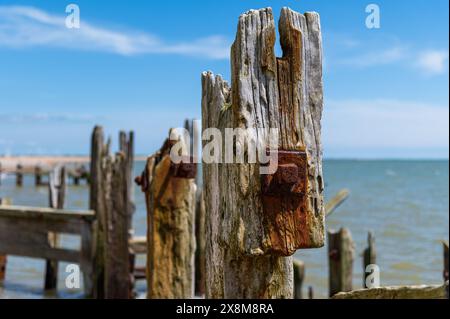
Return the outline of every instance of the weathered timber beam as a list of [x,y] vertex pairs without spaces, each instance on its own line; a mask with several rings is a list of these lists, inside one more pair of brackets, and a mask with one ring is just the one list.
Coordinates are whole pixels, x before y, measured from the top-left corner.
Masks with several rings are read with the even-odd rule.
[[341,292],[334,295],[331,299],[446,299],[446,290],[448,287],[448,282],[443,285],[436,285],[428,286],[424,285],[416,286],[396,286],[365,289],[358,290],[347,292]]
[[17,206],[0,206],[0,217],[8,217],[27,218],[63,220],[83,219],[84,220],[91,221],[95,219],[95,212],[90,210],[86,211],[74,211],[39,207]]
[[[261,145],[281,154],[294,154],[290,159],[293,163],[281,163],[293,168],[297,193],[291,188],[280,194],[263,193],[263,183],[258,164],[246,162],[222,165],[216,162],[203,164],[203,175],[206,212],[206,298],[293,298],[293,271],[292,256],[297,249],[322,247],[324,243],[324,216],[321,129],[321,118],[323,107],[322,64],[322,44],[319,15],[313,12],[302,14],[286,8],[282,9],[279,22],[280,43],[284,54],[278,59],[275,54],[276,28],[271,8],[247,11],[240,16],[235,40],[231,52],[231,86],[220,76],[205,71],[202,76],[202,129],[218,129],[223,137],[227,129],[248,129],[245,134],[248,144]],[[271,138],[274,131],[280,137],[274,147]],[[245,154],[246,149],[244,144],[240,153]],[[203,140],[204,148],[210,141]]]
[[327,217],[331,215],[348,197],[350,193],[348,189],[342,189],[329,201],[326,203],[325,210],[325,216]]

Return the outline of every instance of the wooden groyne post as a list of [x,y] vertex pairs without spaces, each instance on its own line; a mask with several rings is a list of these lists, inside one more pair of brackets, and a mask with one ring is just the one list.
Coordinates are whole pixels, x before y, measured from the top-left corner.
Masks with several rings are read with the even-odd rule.
[[366,249],[364,250],[363,255],[363,287],[365,288],[369,288],[366,283],[367,279],[367,277],[369,274],[367,268],[369,265],[373,265],[376,264],[376,257],[375,240],[374,236],[372,232],[369,232],[367,242],[368,240],[368,245]]
[[147,262],[147,298],[192,298],[194,293],[194,264],[195,242],[194,233],[195,221],[196,187],[194,180],[196,173],[196,166],[186,154],[179,154],[182,158],[180,163],[173,162],[170,155],[171,149],[175,144],[184,146],[185,151],[189,149],[187,142],[182,134],[178,135],[172,129],[169,134],[173,140],[168,139],[157,153],[148,158],[146,167],[141,177],[136,180],[145,194],[147,210],[148,231],[147,236],[148,243]]
[[345,228],[342,228],[338,231],[328,231],[328,243],[329,265],[329,295],[330,297],[339,292],[347,292],[352,290],[353,260],[354,262],[354,243],[349,230]]
[[16,186],[20,187],[23,186],[23,166],[21,164],[17,164],[16,169]]
[[[286,8],[282,8],[279,24],[280,41],[283,52],[283,58],[276,58],[274,48],[276,35],[275,25],[271,8],[258,10],[252,10],[240,16],[235,40],[231,52],[231,87],[218,75],[206,71],[202,76],[202,128],[216,130],[225,138],[226,129],[248,129],[244,135],[250,145],[260,145],[263,153],[271,143],[270,127],[279,135],[278,143],[269,149],[269,155],[277,156],[282,168],[277,176],[261,175],[259,163],[236,163],[247,151],[242,144],[236,143],[240,150],[233,153],[233,164],[222,164],[216,162],[203,163],[203,175],[206,213],[206,285],[206,298],[293,298],[293,268],[292,255],[297,249],[320,247],[324,244],[324,216],[322,164],[322,151],[320,125],[323,103],[322,74],[322,46],[319,15],[313,12],[301,14]],[[282,181],[285,192],[277,192],[276,181]],[[225,161],[220,151],[212,150],[221,163]],[[207,136],[203,141],[203,152],[209,143]]]
[[43,184],[42,181],[42,167],[38,165],[36,166],[35,167],[35,186],[41,186]]
[[[66,171],[64,167],[56,167],[49,175],[48,192],[49,190],[49,207],[55,209],[64,209],[65,196],[66,192]],[[45,290],[52,290],[57,288],[58,274],[58,260],[46,260],[45,284],[44,285]],[[49,245],[52,247],[57,248],[59,243],[59,237],[56,233],[50,232],[48,235]],[[41,185],[41,181],[38,182],[40,183],[35,185]]]
[[130,272],[130,254],[129,243],[131,227],[131,215],[135,208],[131,201],[132,195],[132,186],[133,148],[134,140],[132,131],[128,136],[122,131],[119,135],[120,151],[114,155],[110,154],[110,142],[104,143],[103,127],[96,126],[92,134],[91,153],[90,208],[96,212],[98,227],[96,239],[95,271],[94,280],[94,298],[113,298],[126,299],[131,297],[132,283]]

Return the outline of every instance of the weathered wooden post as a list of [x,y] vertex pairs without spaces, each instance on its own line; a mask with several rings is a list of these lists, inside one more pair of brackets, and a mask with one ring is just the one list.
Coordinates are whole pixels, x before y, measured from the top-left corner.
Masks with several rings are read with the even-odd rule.
[[341,228],[338,232],[328,231],[328,242],[329,264],[329,295],[330,297],[339,292],[347,292],[352,290],[353,260],[354,262],[354,244],[349,230],[345,228]]
[[130,254],[129,243],[131,227],[131,215],[134,211],[134,207],[130,201],[131,197],[131,174],[130,170],[133,166],[132,160],[134,156],[130,153],[133,149],[133,135],[131,132],[128,138],[122,131],[120,134],[120,152],[113,156],[106,156],[103,166],[105,196],[106,226],[105,275],[105,298],[112,299],[127,299],[131,297],[132,285],[130,271]]
[[106,237],[105,232],[106,228],[105,193],[103,179],[103,171],[102,167],[104,158],[109,152],[109,146],[104,144],[104,137],[103,128],[99,126],[96,126],[93,131],[91,139],[90,182],[90,209],[96,212],[96,218],[97,222],[95,244],[96,242],[94,262],[93,289],[92,297],[99,299],[105,298],[105,294],[104,290],[105,282],[104,276],[105,276],[104,266],[105,260],[105,249]]
[[16,169],[16,186],[20,187],[23,186],[23,166],[21,164],[17,164]]
[[[48,185],[49,195],[49,207],[56,209],[63,209],[64,205],[66,189],[66,172],[65,167],[56,167],[49,175],[49,181]],[[58,260],[46,260],[45,285],[44,283],[45,290],[52,290],[57,288],[58,274]],[[57,247],[59,243],[59,236],[55,233],[49,233],[48,236],[49,245],[52,247]],[[36,180],[36,186],[41,184],[40,180],[38,184]]]
[[[4,280],[6,275],[7,259],[7,255],[0,255],[0,283]],[[9,198],[0,198],[0,206],[5,205],[12,205],[12,200]]]
[[309,286],[308,289],[308,299],[314,299],[314,291],[312,286]]
[[367,277],[370,273],[367,273],[367,266],[372,264],[376,264],[376,257],[375,240],[373,235],[371,231],[368,234],[368,247],[364,250],[363,255],[363,287],[365,288],[369,288],[366,283]]
[[190,149],[183,135],[178,135],[176,140],[173,139],[175,131],[171,129],[172,140],[167,140],[158,152],[148,158],[147,164],[142,176],[136,179],[146,197],[148,228],[147,239],[148,243],[147,262],[147,298],[192,298],[194,293],[194,261],[195,247],[194,228],[196,187],[194,181],[196,173],[196,164],[191,162],[192,159],[182,154],[182,160],[178,163],[173,162],[170,155],[171,149],[175,145],[182,145],[185,150]]
[[294,299],[303,299],[302,288],[305,272],[305,266],[303,261],[298,260],[294,259],[293,263],[294,269]]
[[[235,144],[241,150],[233,153],[232,164],[219,164],[215,161],[203,163],[203,175],[206,210],[206,233],[208,239],[206,245],[206,298],[293,298],[293,265],[291,256],[297,249],[320,247],[324,244],[324,218],[321,135],[322,93],[322,48],[319,15],[315,13],[300,14],[287,8],[282,8],[279,24],[280,41],[283,52],[283,58],[275,58],[275,26],[271,8],[252,10],[240,16],[236,38],[231,51],[232,84],[230,88],[221,76],[215,76],[210,72],[202,74],[202,130],[210,128],[210,136],[203,136],[204,155],[209,143],[206,139],[226,137],[227,128],[249,129],[243,134],[249,145],[260,145],[263,154],[270,146],[269,154],[277,158],[282,168],[276,176],[261,175],[259,163],[237,163],[247,151],[241,142]],[[278,142],[272,148],[270,128],[279,134]],[[223,163],[222,151],[214,149],[209,149]],[[278,180],[282,185],[276,186]]]
[[132,201],[132,182],[131,178],[133,165],[133,133],[131,132],[128,136],[122,131],[119,136],[120,151],[113,156],[109,151],[110,142],[104,143],[103,128],[96,126],[92,135],[90,195],[90,208],[96,211],[97,217],[97,229],[94,284],[94,297],[113,299],[117,298],[124,299],[129,298],[131,289],[130,268],[130,254],[129,243],[131,224],[131,215],[135,209]]
[[37,165],[35,167],[35,186],[41,186],[42,184],[42,170],[41,166]]

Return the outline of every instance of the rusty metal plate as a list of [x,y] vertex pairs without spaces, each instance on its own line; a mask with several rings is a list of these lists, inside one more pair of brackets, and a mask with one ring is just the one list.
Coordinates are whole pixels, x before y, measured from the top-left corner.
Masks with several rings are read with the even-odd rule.
[[262,175],[261,186],[265,227],[269,235],[270,243],[268,249],[271,254],[286,256],[292,255],[297,249],[304,248],[311,248],[309,236],[310,230],[308,225],[307,196],[308,175],[307,158],[306,152],[296,151],[278,151],[278,170],[272,175]]
[[197,164],[192,162],[194,161],[192,157],[186,157],[186,159],[184,159],[179,163],[175,163],[171,162],[170,170],[170,174],[171,176],[176,178],[193,179],[196,177],[197,171]]

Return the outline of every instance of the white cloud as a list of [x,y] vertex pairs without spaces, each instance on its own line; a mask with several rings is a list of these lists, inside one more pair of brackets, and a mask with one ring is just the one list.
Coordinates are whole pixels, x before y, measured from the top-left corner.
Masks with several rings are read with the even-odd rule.
[[169,43],[151,34],[139,32],[124,32],[97,26],[86,22],[81,16],[81,27],[77,29],[69,29],[65,27],[65,15],[54,15],[33,7],[23,6],[0,6],[0,47],[20,48],[38,46],[44,46],[114,53],[124,55],[165,53],[205,57],[215,59],[225,59],[229,57],[229,43],[222,36],[213,36],[197,39],[187,42]]
[[406,101],[376,99],[372,100],[335,100],[325,101],[323,127],[324,144],[336,148],[362,148],[366,149],[375,148],[407,149],[418,148],[422,149],[433,148],[441,148],[448,149],[449,143],[449,107],[444,105],[436,105]]
[[433,75],[436,74],[441,74],[448,70],[448,60],[449,56],[448,51],[442,50],[430,50],[421,53],[418,57],[417,66],[421,69],[427,74]]
[[359,55],[355,55],[349,58],[341,59],[339,62],[339,64],[354,66],[359,67],[368,67],[384,65],[389,64],[400,61],[407,55],[406,50],[402,47],[392,47],[387,49],[368,53],[364,53]]

